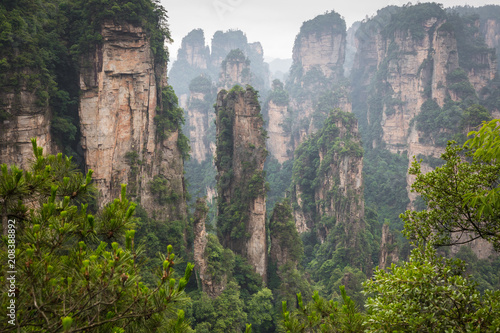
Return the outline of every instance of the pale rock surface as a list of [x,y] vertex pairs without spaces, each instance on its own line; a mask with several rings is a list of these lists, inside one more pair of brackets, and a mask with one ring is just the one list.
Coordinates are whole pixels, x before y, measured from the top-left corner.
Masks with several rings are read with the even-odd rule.
[[[132,194],[150,214],[155,214],[157,219],[183,219],[186,214],[184,195],[183,162],[177,144],[178,132],[172,132],[167,139],[161,141],[157,137],[154,121],[158,104],[157,93],[158,85],[166,85],[165,68],[159,68],[155,65],[149,42],[142,28],[134,25],[116,25],[110,22],[105,22],[102,27],[103,42],[89,58],[83,60],[80,81],[81,92],[79,113],[82,137],[81,142],[85,155],[85,167],[94,171],[93,175],[99,194],[101,206],[120,195],[120,184],[125,183],[129,184],[129,190],[136,189]],[[180,197],[177,204],[166,207],[160,206],[150,190],[149,182],[159,175],[167,179],[169,189]],[[136,152],[142,162],[138,167],[138,173],[132,173],[126,157],[128,152]]]
[[[260,115],[260,107],[252,90],[248,89],[244,92],[238,92],[234,98],[229,99],[227,91],[221,91],[217,98],[217,110],[224,108],[232,114],[232,135],[233,141],[232,148],[232,171],[234,175],[226,191],[217,194],[222,197],[222,201],[229,203],[233,200],[238,200],[235,196],[237,190],[236,186],[241,183],[244,177],[250,177],[245,167],[246,163],[257,163],[251,172],[263,171],[266,154],[265,149],[265,140],[262,134],[263,119]],[[228,247],[236,253],[243,255],[254,268],[257,273],[266,279],[267,271],[267,241],[265,221],[266,205],[265,194],[258,195],[249,203],[248,216],[245,227],[247,236],[243,240],[234,240],[228,235],[224,235],[222,241],[223,246]],[[219,134],[223,129],[219,119],[217,119],[217,133]],[[220,178],[226,170],[218,170]]]
[[291,141],[291,137],[283,128],[283,124],[287,121],[287,117],[289,117],[288,109],[288,105],[277,105],[271,99],[267,106],[269,119],[268,124],[268,133],[267,148],[272,156],[274,156],[280,164],[290,159]]
[[15,165],[21,168],[27,168],[33,158],[33,152],[31,138],[36,138],[38,146],[44,148],[44,154],[52,153],[52,143],[50,129],[51,112],[49,106],[38,106],[36,92],[30,90],[26,87],[21,87],[20,92],[16,93],[4,90],[0,92],[0,99],[3,104],[2,109],[10,115],[9,118],[0,123],[0,164]]

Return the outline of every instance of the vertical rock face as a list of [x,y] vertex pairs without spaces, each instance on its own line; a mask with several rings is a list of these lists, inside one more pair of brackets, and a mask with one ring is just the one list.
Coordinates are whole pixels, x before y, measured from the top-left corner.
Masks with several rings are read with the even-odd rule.
[[216,156],[218,199],[218,230],[222,245],[245,257],[258,273],[265,279],[266,275],[267,253],[265,222],[266,200],[266,193],[263,169],[267,152],[265,148],[265,134],[262,127],[263,122],[257,97],[257,92],[250,87],[245,90],[237,87],[228,92],[224,90],[218,93],[216,106],[217,114],[217,151]]
[[293,61],[286,87],[290,95],[290,107],[295,112],[291,131],[292,141],[295,148],[309,135],[315,132],[321,127],[329,112],[336,107],[348,112],[352,111],[348,95],[347,82],[343,75],[343,68],[345,56],[346,31],[345,22],[336,12],[330,12],[303,23],[299,33],[296,38],[293,50]]
[[[129,183],[129,188],[149,213],[156,212],[158,218],[182,219],[185,214],[183,174],[183,161],[177,144],[178,132],[174,131],[165,139],[159,139],[154,119],[161,104],[159,100],[161,86],[166,84],[165,68],[155,65],[149,42],[143,29],[133,25],[116,25],[109,22],[103,24],[102,30],[103,42],[89,59],[90,65],[83,61],[80,81],[81,87],[80,109],[81,129],[86,168],[94,170],[94,178],[99,191],[102,205],[119,195],[120,183]],[[180,200],[168,210],[161,207],[159,199],[151,191],[150,182],[161,179],[170,193]]]
[[33,155],[32,145],[30,139],[36,137],[38,146],[44,147],[44,153],[51,153],[51,147],[50,122],[51,115],[49,106],[40,106],[40,100],[36,95],[36,91],[31,91],[23,84],[18,91],[6,89],[0,91],[0,163],[4,163],[8,165],[14,164],[21,168],[25,168],[29,166],[29,162]]
[[339,111],[334,111],[329,116],[323,128],[305,142],[297,149],[294,167],[293,183],[294,191],[291,196],[297,205],[294,213],[298,231],[316,230],[321,242],[325,240],[328,234],[335,228],[339,228],[345,236],[343,247],[355,249],[359,246],[357,242],[357,235],[364,227],[364,210],[362,168],[363,161],[362,150],[357,129],[357,122],[353,115]]
[[300,34],[297,36],[293,51],[293,62],[297,64],[301,64],[305,75],[310,70],[318,67],[325,77],[330,78],[334,77],[337,78],[343,74],[343,66],[345,58],[345,24],[333,21],[331,25],[325,26],[328,28],[317,31],[308,26],[307,22],[302,26]]
[[356,21],[347,31],[346,40],[346,47],[344,67],[344,74],[349,78],[351,69],[352,69],[357,48],[355,34],[361,23],[360,21]]
[[199,76],[191,81],[190,86],[189,102],[185,110],[187,114],[188,128],[188,132],[190,140],[191,152],[191,158],[200,163],[214,156],[215,152],[215,144],[214,140],[215,132],[214,121],[215,115],[213,111],[213,100],[215,97],[214,87],[210,79],[204,76]]
[[197,29],[190,32],[187,36],[183,38],[181,47],[178,53],[178,61],[185,61],[191,66],[195,68],[204,69],[208,69],[208,64],[210,60],[210,52],[208,48],[205,44],[205,42],[203,30]]
[[[268,77],[268,72],[266,76],[266,69],[264,63],[263,54],[264,54],[262,46],[260,42],[248,43],[247,38],[243,32],[239,30],[230,30],[225,32],[217,31],[212,38],[211,49],[212,50],[211,57],[211,67],[217,70],[220,68],[222,63],[228,54],[233,50],[239,49],[248,57],[249,57],[252,63],[252,71],[259,76],[263,75]],[[263,68],[263,71],[258,70]]]
[[290,129],[292,121],[292,116],[289,107],[289,95],[284,89],[283,83],[278,80],[273,80],[272,89],[268,97],[263,111],[267,126],[268,137],[267,144],[267,148],[272,156],[275,157],[280,164],[292,158],[293,156],[293,151],[291,143]]
[[180,100],[181,107],[186,107],[186,103],[189,95],[189,85],[192,79],[202,74],[208,76],[211,74],[210,51],[207,45],[205,45],[205,39],[203,30],[199,29],[194,29],[185,36],[182,40],[181,47],[177,53],[177,59],[172,65],[172,67],[169,73],[169,82],[174,88]]
[[485,37],[485,43],[491,48],[499,49],[500,45],[500,19],[496,19],[490,18],[491,19],[487,19],[486,23],[482,28],[483,33]]
[[190,129],[189,131],[191,150],[191,157],[199,163],[205,160],[208,156],[210,152],[209,147],[206,146],[204,136],[209,125],[209,115],[200,107],[194,105],[202,102],[205,98],[205,94],[201,93],[195,93],[191,92],[189,99],[189,105],[192,105],[188,109],[188,113]]
[[[446,136],[449,140],[459,129],[460,118],[454,118],[462,100],[477,98],[476,94],[488,85],[496,73],[496,63],[489,49],[475,46],[470,26],[457,17],[448,16],[440,7],[434,4],[421,4],[402,8],[389,7],[379,11],[376,17],[363,22],[356,35],[358,42],[358,51],[355,58],[353,73],[354,98],[357,103],[356,112],[370,143],[375,147],[382,145],[395,154],[406,151],[411,162],[413,156],[428,156],[435,159],[441,155],[446,145]],[[407,182],[409,191],[413,179],[409,176]],[[427,124],[435,122],[439,116],[442,120],[432,126]],[[408,191],[411,201],[416,196]],[[411,23],[408,17],[414,17],[416,21]],[[430,170],[430,166],[426,164],[422,168]]]
[[393,263],[397,263],[399,261],[398,250],[395,246],[395,241],[394,236],[389,229],[389,224],[384,224],[382,228],[382,234],[380,246],[379,269],[384,269],[389,266]]
[[250,65],[250,61],[239,48],[234,50],[230,51],[224,60],[221,65],[221,72],[219,80],[219,87],[226,90],[231,89],[234,85],[238,84],[244,86],[251,83]]
[[219,271],[211,272],[209,266],[214,263],[210,263],[209,256],[214,255],[209,251],[214,249],[209,249],[209,241],[214,242],[215,240],[207,235],[205,225],[208,209],[206,205],[205,199],[201,198],[196,201],[196,209],[194,215],[193,227],[194,239],[193,249],[194,253],[194,258],[197,281],[199,286],[201,285],[201,290],[213,298],[219,296],[225,288],[227,281],[227,275],[223,273],[228,268],[224,267]]
[[205,224],[208,210],[204,199],[198,199],[196,203],[196,210],[194,216],[193,227],[194,239],[193,250],[194,256],[195,268],[198,273],[196,276],[200,278],[202,285],[202,289],[204,286],[205,276],[207,268],[207,264],[206,259],[204,256],[207,244],[207,236]]
[[287,121],[289,114],[287,105],[281,105],[270,99],[267,104],[267,109],[269,117],[268,126],[268,130],[269,139],[267,142],[267,146],[270,153],[273,156],[277,159],[279,163],[283,163],[291,158],[291,150],[290,143],[291,139],[289,133],[285,130],[284,125]]

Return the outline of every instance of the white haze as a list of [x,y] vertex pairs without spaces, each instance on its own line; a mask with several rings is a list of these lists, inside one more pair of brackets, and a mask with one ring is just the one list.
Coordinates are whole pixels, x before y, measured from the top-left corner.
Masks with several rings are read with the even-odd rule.
[[[400,0],[374,0],[342,1],[310,0],[304,1],[294,0],[161,0],[162,5],[168,10],[169,24],[174,43],[168,46],[171,56],[171,60],[175,59],[183,37],[192,30],[199,28],[204,30],[206,43],[210,46],[211,38],[217,30],[239,29],[245,33],[249,42],[262,42],[265,60],[270,60],[276,58],[286,59],[291,58],[293,43],[302,23],[328,11],[334,10],[345,18],[347,27],[356,21],[362,20],[375,14],[377,10],[389,5],[404,5],[408,1]],[[475,0],[469,1],[451,0],[439,1],[445,8],[459,5],[480,6],[493,3],[493,0]]]

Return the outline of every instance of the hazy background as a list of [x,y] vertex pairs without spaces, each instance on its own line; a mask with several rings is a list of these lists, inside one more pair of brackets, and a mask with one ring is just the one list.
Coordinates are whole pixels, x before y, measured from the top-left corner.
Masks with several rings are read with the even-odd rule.
[[[181,44],[182,38],[193,29],[200,28],[204,29],[206,42],[209,46],[214,32],[218,30],[239,29],[246,33],[249,42],[261,41],[264,51],[264,56],[267,61],[277,58],[291,58],[294,40],[303,22],[327,11],[334,10],[344,17],[348,28],[356,21],[369,17],[375,14],[377,10],[389,5],[404,5],[408,1],[400,0],[369,0],[345,1],[309,0],[303,1],[295,0],[160,0],[168,12],[170,28],[174,43],[169,46],[172,62],[177,56],[177,51]],[[437,1],[443,4],[445,8],[460,5],[480,6],[488,4],[493,4],[493,0],[475,0],[471,1],[457,0]]]

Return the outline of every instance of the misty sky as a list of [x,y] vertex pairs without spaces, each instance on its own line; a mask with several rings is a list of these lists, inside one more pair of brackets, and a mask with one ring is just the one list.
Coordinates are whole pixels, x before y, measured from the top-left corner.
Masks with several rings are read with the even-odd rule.
[[[402,5],[408,2],[404,0],[347,0],[340,1],[312,0],[190,0],[160,0],[168,12],[170,28],[174,43],[168,46],[170,51],[172,61],[177,55],[177,51],[184,36],[193,29],[200,28],[204,29],[206,42],[209,46],[214,32],[218,30],[239,29],[246,33],[249,43],[258,41],[262,43],[266,60],[274,58],[291,58],[294,40],[303,22],[333,9],[345,18],[348,27],[354,22],[375,14],[377,10],[388,5]],[[495,3],[497,0],[444,0],[438,2],[443,3],[445,7],[451,7],[455,5],[465,5],[478,6]]]

